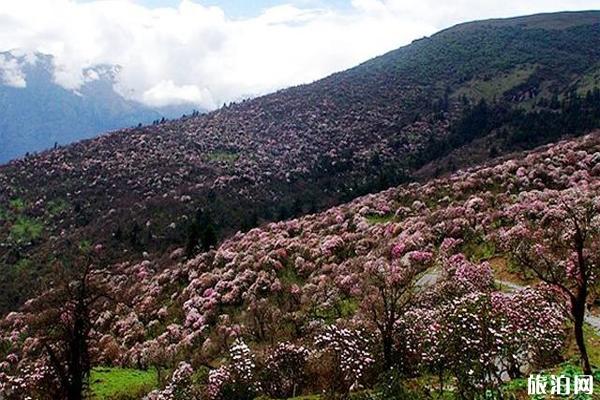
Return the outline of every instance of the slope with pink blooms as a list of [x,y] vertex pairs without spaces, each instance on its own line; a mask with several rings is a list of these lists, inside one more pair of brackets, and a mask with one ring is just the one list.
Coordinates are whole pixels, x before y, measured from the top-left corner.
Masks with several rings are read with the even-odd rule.
[[[179,250],[171,253],[168,267],[150,260],[137,263],[124,262],[103,269],[92,279],[98,287],[110,287],[110,296],[96,304],[90,315],[92,365],[111,365],[172,371],[172,377],[149,397],[153,399],[198,398],[249,398],[260,395],[282,398],[296,394],[321,392],[341,395],[370,387],[382,394],[381,376],[393,374],[398,385],[416,377],[428,377],[430,388],[443,383],[467,397],[487,391],[502,392],[503,382],[562,361],[570,334],[565,305],[569,304],[570,279],[577,281],[577,262],[568,246],[580,227],[570,220],[591,214],[583,252],[587,265],[597,273],[600,237],[600,131],[580,138],[559,142],[496,164],[466,170],[423,184],[408,184],[363,197],[320,213],[267,225],[234,235],[216,248],[185,262]],[[55,295],[53,290],[29,301],[20,312],[9,314],[2,322],[0,393],[14,397],[28,392],[43,396],[57,377],[45,349],[48,332],[35,329],[46,309]],[[537,284],[515,292],[501,291],[490,263],[507,265],[513,275],[536,282],[535,275],[518,272],[525,256],[557,265],[564,275],[565,287]],[[59,314],[67,325],[73,309],[66,303]],[[597,274],[588,281],[590,293],[597,293]],[[103,247],[96,247],[92,258],[102,259]]]

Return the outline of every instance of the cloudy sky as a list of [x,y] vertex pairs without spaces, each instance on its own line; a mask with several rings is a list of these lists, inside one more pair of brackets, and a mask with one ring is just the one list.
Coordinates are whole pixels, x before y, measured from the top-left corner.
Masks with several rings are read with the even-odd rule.
[[[121,65],[118,89],[127,96],[154,106],[190,102],[209,109],[230,101],[317,79],[346,68],[457,23],[477,19],[512,16],[542,12],[599,8],[598,0],[459,0],[453,1],[423,0],[162,0],[0,0],[0,51],[19,49],[23,54],[41,52],[55,56],[57,83],[76,90],[85,79],[81,70],[96,64]],[[5,84],[24,87],[27,79],[21,72],[19,64],[0,57],[0,73]]]

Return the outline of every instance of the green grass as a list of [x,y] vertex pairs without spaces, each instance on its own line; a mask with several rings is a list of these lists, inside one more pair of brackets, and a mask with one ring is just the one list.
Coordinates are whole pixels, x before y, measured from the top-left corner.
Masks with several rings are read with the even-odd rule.
[[589,359],[592,366],[600,369],[600,333],[593,328],[588,324],[584,324],[584,337],[586,341],[588,354]]
[[[567,376],[571,378],[571,393],[574,393],[573,378],[578,375],[582,375],[583,373],[582,369],[577,365],[572,362],[565,362],[556,367],[546,371],[539,371],[540,375],[546,376],[549,381],[551,376]],[[519,393],[521,398],[530,398],[533,400],[542,400],[550,397],[542,395],[536,396],[527,396],[527,377],[515,379],[503,385],[504,392],[519,396]],[[599,398],[595,395],[600,391],[600,371],[595,371],[594,376],[594,394],[590,396],[586,394],[581,393],[576,396],[572,395],[567,398],[575,400],[590,400]],[[552,397],[556,399],[560,397]]]
[[527,378],[523,377],[515,379],[514,379],[508,382],[504,385],[504,389],[507,391],[511,392],[525,390],[527,389]]
[[155,370],[140,370],[119,368],[107,367],[97,367],[92,370],[90,378],[90,390],[92,395],[92,399],[97,400],[122,399],[135,399],[140,397],[157,387],[157,375]]
[[487,80],[479,78],[471,81],[457,91],[453,96],[458,98],[463,95],[472,98],[480,99],[482,98],[488,101],[492,101],[496,97],[500,97],[503,93],[516,86],[524,82],[532,75],[536,68],[536,65],[523,65],[507,73],[505,73]]
[[20,216],[12,226],[10,232],[10,236],[13,241],[20,243],[25,243],[30,242],[40,237],[44,228],[43,224],[35,219],[23,216]]

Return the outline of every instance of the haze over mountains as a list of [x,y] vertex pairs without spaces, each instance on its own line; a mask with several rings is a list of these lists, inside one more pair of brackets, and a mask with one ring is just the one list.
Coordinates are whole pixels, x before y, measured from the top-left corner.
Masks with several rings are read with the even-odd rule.
[[111,130],[145,124],[164,118],[174,118],[193,111],[194,106],[190,104],[163,108],[153,108],[135,101],[126,99],[114,89],[118,74],[118,67],[104,65],[91,67],[83,71],[85,82],[79,89],[69,90],[55,82],[55,67],[51,56],[39,54],[31,55],[21,55],[17,51],[0,53],[0,115],[0,163],[4,163],[12,159],[26,154],[51,148],[56,144],[61,145],[69,144]]

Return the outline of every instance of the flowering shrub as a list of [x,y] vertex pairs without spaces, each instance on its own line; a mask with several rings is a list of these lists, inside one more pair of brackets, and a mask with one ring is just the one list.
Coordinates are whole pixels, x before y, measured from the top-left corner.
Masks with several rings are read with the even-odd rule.
[[454,286],[455,293],[488,292],[494,288],[494,281],[493,272],[488,263],[475,264],[467,259],[463,254],[459,253],[448,258],[443,264],[443,273],[445,282]]
[[369,351],[370,343],[365,334],[360,330],[352,330],[334,325],[329,325],[324,328],[322,332],[317,335],[314,342],[315,347],[319,350],[318,358],[328,370],[329,390],[339,393],[347,393],[352,390],[360,387],[362,379],[374,362],[371,354]]
[[384,365],[386,369],[399,361],[398,356],[395,352],[393,346],[394,327],[403,314],[410,305],[416,288],[417,277],[419,273],[428,268],[433,258],[431,252],[417,251],[410,251],[403,258],[394,260],[390,262],[384,259],[366,263],[364,268],[364,272],[360,279],[362,290],[358,292],[361,300],[361,313],[379,334]]
[[144,399],[147,400],[185,400],[200,399],[199,395],[194,388],[191,381],[191,378],[194,372],[190,364],[185,362],[181,362],[174,371],[168,384],[163,390],[155,390],[148,394]]
[[301,392],[308,379],[306,367],[310,353],[308,349],[302,346],[298,346],[291,343],[281,343],[274,348],[266,359],[265,366],[261,379],[263,383],[263,387],[265,392],[272,397],[277,398],[283,398],[294,397]]
[[[466,171],[422,184],[403,185],[290,221],[272,223],[235,235],[216,248],[185,261],[164,256],[164,266],[151,256],[146,261],[115,263],[102,281],[120,301],[92,313],[90,351],[92,366],[105,362],[126,367],[172,369],[182,360],[222,367],[212,370],[206,391],[210,398],[246,398],[259,394],[290,396],[291,382],[307,376],[303,392],[325,390],[343,392],[372,383],[371,376],[383,371],[386,347],[396,371],[411,375],[425,372],[464,378],[463,393],[495,387],[500,378],[518,375],[523,369],[550,365],[565,339],[563,305],[572,308],[572,297],[582,285],[581,266],[585,265],[589,303],[597,286],[598,209],[599,175],[594,171],[600,159],[600,138],[598,134],[545,147],[518,159]],[[30,306],[44,300],[36,296],[23,309],[0,320],[0,348],[1,398],[9,391],[20,398],[28,391],[50,393],[56,380],[52,374],[34,380],[37,360],[43,360],[42,334],[31,332],[29,321],[37,319]],[[491,265],[474,261],[473,237],[493,244],[497,257],[512,258],[514,263],[533,261],[536,268],[547,263],[559,279],[556,283],[509,293],[496,293]],[[583,264],[573,243],[577,230],[566,204],[587,229],[582,249]],[[242,336],[256,343],[256,357],[241,341]],[[297,346],[287,342],[304,344],[310,355]],[[340,328],[359,325],[363,331]],[[287,370],[287,363],[299,366]]]
[[493,293],[491,299],[495,312],[501,315],[505,322],[506,338],[505,336],[506,355],[503,359],[505,371],[512,377],[516,377],[520,375],[519,367],[528,366],[535,368],[544,368],[556,362],[561,349],[566,339],[565,323],[567,318],[564,308],[558,303],[556,293],[543,287],[537,288],[526,288],[513,294],[499,293]]
[[[56,376],[48,365],[46,359],[42,358],[31,363],[18,363],[16,357],[8,357],[9,360],[13,359],[14,363],[12,366],[8,363],[0,363],[0,398],[10,400],[31,400],[48,396],[58,396],[60,395],[52,390],[55,385]],[[18,369],[18,373],[14,373],[17,372],[13,369]]]
[[255,357],[247,345],[241,339],[237,339],[230,349],[230,363],[215,370],[210,371],[208,380],[207,395],[209,399],[242,400],[252,400],[260,390],[260,382],[258,381],[257,368]]
[[[477,393],[484,393],[486,389],[496,386],[500,383],[497,365],[501,358],[506,333],[502,318],[497,318],[491,305],[489,294],[472,293],[455,300],[444,307],[441,321],[443,325],[443,329],[449,333],[444,345],[444,352],[448,353],[449,370],[455,377],[459,392],[467,396]],[[512,354],[506,354],[504,356],[512,356]]]
[[209,372],[208,383],[206,390],[207,398],[212,399],[225,399],[224,394],[227,390],[227,385],[229,385],[232,378],[228,367],[221,367],[220,368],[213,370]]
[[458,297],[435,308],[417,308],[407,312],[398,325],[398,339],[405,348],[411,360],[439,376],[442,390],[444,374],[455,376],[459,391],[465,395],[473,395],[491,389],[497,390],[503,379],[520,376],[522,367],[542,366],[549,361],[564,344],[564,330],[565,316],[558,305],[549,301],[542,290],[526,289],[515,294],[473,292]]

